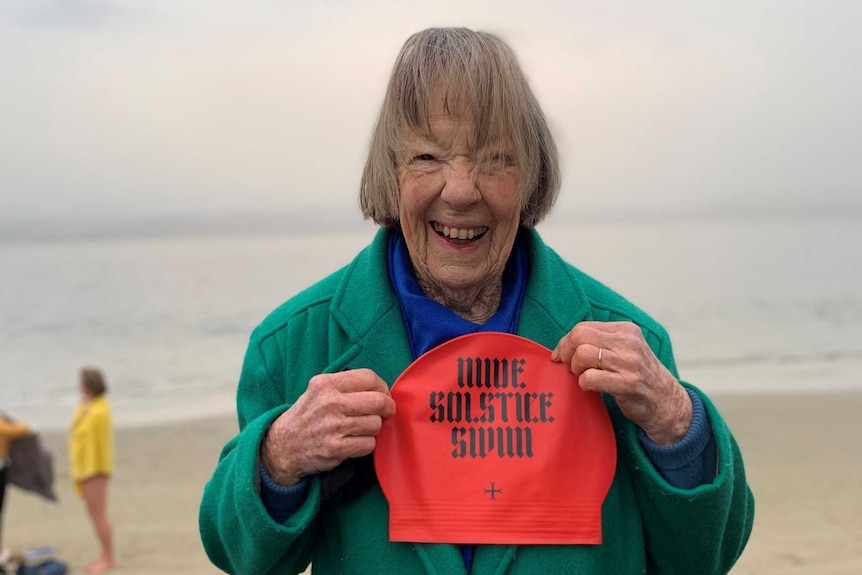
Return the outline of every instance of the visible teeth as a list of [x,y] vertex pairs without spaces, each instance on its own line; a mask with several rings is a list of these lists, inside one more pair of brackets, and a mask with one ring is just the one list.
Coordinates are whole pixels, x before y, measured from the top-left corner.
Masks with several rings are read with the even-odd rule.
[[483,227],[477,228],[456,228],[442,225],[436,222],[433,222],[433,229],[445,237],[452,239],[456,239],[465,240],[472,239],[483,234],[488,229]]

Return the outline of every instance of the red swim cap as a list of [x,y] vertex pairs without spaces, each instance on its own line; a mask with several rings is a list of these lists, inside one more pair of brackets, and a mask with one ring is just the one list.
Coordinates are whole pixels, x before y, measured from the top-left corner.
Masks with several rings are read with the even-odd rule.
[[583,391],[563,364],[550,361],[550,350],[530,340],[504,333],[483,332],[459,337],[430,350],[408,367],[390,390],[398,408],[394,416],[385,421],[378,436],[374,459],[379,482],[390,506],[390,541],[472,544],[601,544],[601,508],[614,477],[616,462],[615,434],[600,394]]

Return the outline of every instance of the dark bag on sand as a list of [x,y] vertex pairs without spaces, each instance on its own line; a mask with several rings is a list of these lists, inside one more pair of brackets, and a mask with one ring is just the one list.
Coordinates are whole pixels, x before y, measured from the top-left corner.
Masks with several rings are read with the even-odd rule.
[[53,560],[48,560],[36,565],[22,565],[16,570],[16,575],[64,575],[69,571],[66,565],[60,562]]

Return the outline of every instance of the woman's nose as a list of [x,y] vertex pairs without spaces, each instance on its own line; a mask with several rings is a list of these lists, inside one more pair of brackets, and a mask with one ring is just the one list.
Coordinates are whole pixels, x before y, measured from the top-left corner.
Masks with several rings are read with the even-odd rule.
[[444,185],[440,198],[456,209],[464,209],[481,200],[481,196],[477,185],[473,163],[469,159],[458,157],[449,161],[444,169]]

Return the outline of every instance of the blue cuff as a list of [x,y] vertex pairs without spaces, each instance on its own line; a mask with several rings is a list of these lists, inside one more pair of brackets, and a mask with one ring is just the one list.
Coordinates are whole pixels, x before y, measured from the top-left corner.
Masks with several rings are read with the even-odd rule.
[[286,487],[278,484],[269,476],[262,463],[259,463],[261,498],[265,508],[272,519],[278,523],[284,523],[302,505],[306,498],[309,482],[307,478],[303,478],[300,482],[292,486]]
[[675,444],[664,446],[654,443],[643,430],[639,428],[639,439],[648,457],[662,477],[673,486],[682,489],[690,489],[712,482],[716,475],[716,447],[711,425],[703,403],[698,395],[690,389],[686,389],[692,401],[692,420],[686,436]]

